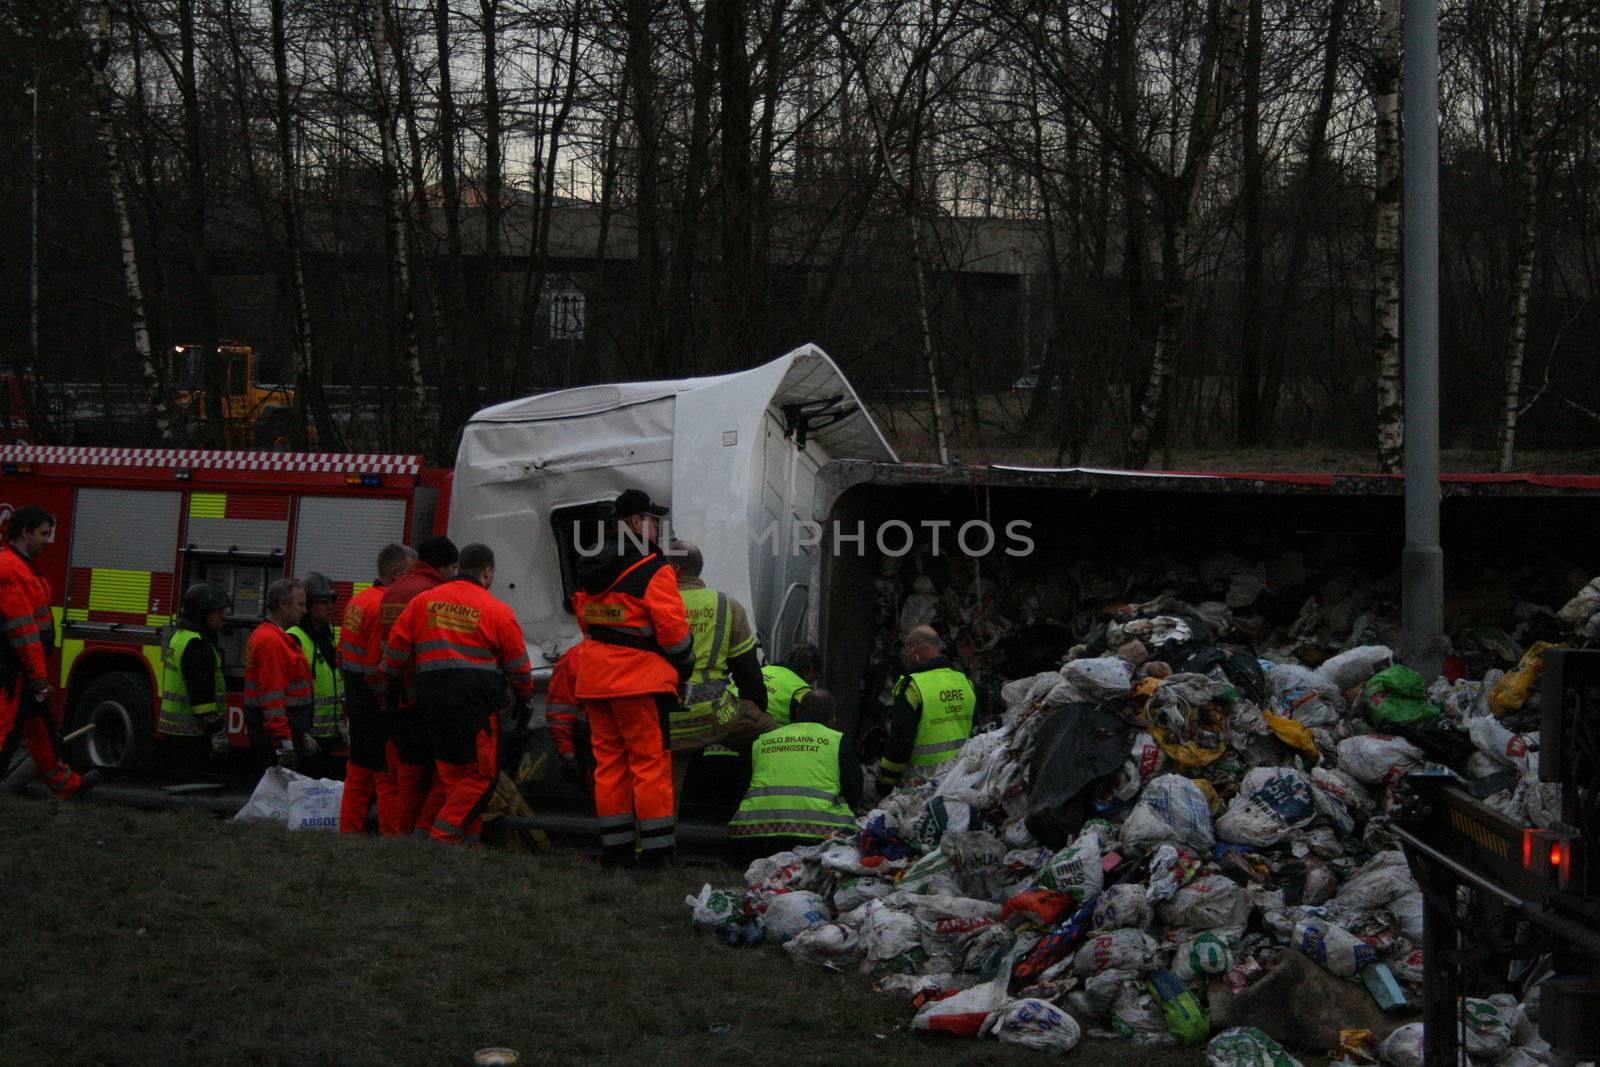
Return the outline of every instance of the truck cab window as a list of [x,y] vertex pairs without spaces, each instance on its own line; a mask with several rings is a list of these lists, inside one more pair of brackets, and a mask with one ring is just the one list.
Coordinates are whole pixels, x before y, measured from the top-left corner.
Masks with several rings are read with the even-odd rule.
[[608,518],[612,507],[611,500],[561,508],[552,512],[550,519],[559,562],[563,593],[563,603],[568,613],[572,613],[572,598],[576,588],[576,573],[584,551],[592,552],[601,542],[611,528]]

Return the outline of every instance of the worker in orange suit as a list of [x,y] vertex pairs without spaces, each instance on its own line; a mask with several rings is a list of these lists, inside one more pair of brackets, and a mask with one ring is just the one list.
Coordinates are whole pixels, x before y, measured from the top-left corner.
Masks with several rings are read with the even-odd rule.
[[559,772],[563,780],[582,789],[588,796],[593,794],[593,765],[588,725],[576,694],[573,666],[577,658],[577,645],[559,657],[549,678],[545,712],[547,725],[557,756]]
[[18,743],[25,744],[40,774],[57,798],[82,795],[96,784],[100,775],[94,769],[81,777],[63,760],[51,706],[52,688],[48,680],[46,661],[54,646],[55,632],[50,586],[33,561],[54,538],[55,518],[36,506],[23,506],[11,514],[6,545],[0,549],[0,624],[6,640],[0,641],[0,774],[9,766],[11,754]]
[[389,725],[388,760],[395,772],[396,788],[390,816],[384,817],[380,795],[380,827],[389,826],[395,834],[428,833],[434,814],[428,807],[434,764],[427,729],[401,688],[392,685],[382,670],[382,656],[390,631],[408,604],[417,596],[455,577],[459,556],[457,548],[448,537],[438,536],[426,539],[417,546],[417,561],[385,591],[380,603],[378,629],[368,653],[376,667],[370,679],[377,687]]
[[385,812],[392,818],[397,813],[395,774],[387,759],[388,727],[376,694],[382,679],[372,677],[376,659],[371,646],[377,640],[381,602],[386,590],[411,566],[417,555],[413,549],[402,544],[390,543],[377,556],[377,581],[350,599],[344,615],[338,651],[340,666],[345,675],[345,711],[350,730],[349,751],[340,814],[340,832],[357,834],[365,829],[373,800],[378,798],[380,834],[396,835],[399,828],[382,824]]
[[303,757],[311,757],[318,749],[310,734],[313,716],[311,668],[297,640],[286,632],[302,620],[306,609],[305,589],[299,581],[285,577],[269,584],[265,596],[266,617],[251,633],[244,652],[244,706],[246,725],[253,749],[265,750],[278,766],[294,769]]
[[600,829],[603,864],[654,867],[670,864],[674,851],[674,805],[671,758],[666,745],[669,713],[677,706],[679,689],[694,665],[692,641],[674,571],[658,547],[665,508],[654,504],[646,493],[630,488],[614,501],[615,530],[580,561],[572,607],[586,639],[577,647],[575,691],[589,724],[595,763],[595,807]]
[[414,692],[416,708],[426,726],[435,760],[435,790],[440,800],[428,831],[433,839],[448,843],[477,844],[481,837],[482,815],[498,779],[498,712],[504,703],[504,684],[508,682],[518,698],[513,718],[521,726],[530,717],[534,683],[522,631],[511,609],[488,592],[493,580],[494,557],[487,545],[471,544],[461,550],[457,577],[413,598],[391,629],[384,653],[385,674]]

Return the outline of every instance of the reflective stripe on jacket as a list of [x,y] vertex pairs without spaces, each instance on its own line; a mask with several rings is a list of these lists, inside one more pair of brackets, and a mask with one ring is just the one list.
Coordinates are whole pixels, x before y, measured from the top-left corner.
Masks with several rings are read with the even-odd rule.
[[965,674],[951,667],[911,673],[907,678],[920,697],[921,713],[908,767],[925,769],[939,766],[954,758],[971,735],[972,718],[976,704],[975,692]]
[[291,740],[293,735],[287,716],[287,705],[308,705],[312,699],[310,667],[298,644],[275,622],[266,619],[253,631],[246,645],[244,660],[245,681],[244,704],[247,716],[258,719],[269,738],[276,742]]
[[728,837],[796,836],[820,839],[857,829],[850,808],[840,794],[840,749],[842,733],[814,723],[796,723],[762,734],[753,744],[751,785],[727,829]]
[[334,664],[324,656],[321,647],[303,625],[297,625],[286,632],[297,641],[310,667],[312,683],[313,719],[311,734],[319,738],[334,738],[339,736],[339,724],[341,713],[341,684]]
[[444,583],[410,601],[390,631],[384,650],[384,671],[390,678],[413,677],[451,672],[502,672],[519,696],[526,697],[534,692],[531,666],[521,630],[511,609],[471,578],[465,577]]
[[0,655],[0,661],[20,666],[21,676],[27,679],[47,678],[46,658],[53,648],[55,635],[49,583],[39,572],[33,561],[7,545],[0,549],[0,626],[6,638],[4,653]]
[[582,587],[573,595],[573,609],[587,640],[578,645],[577,696],[581,699],[608,699],[612,697],[675,693],[680,682],[676,661],[688,656],[693,645],[673,569],[655,552],[637,559],[627,557],[617,560],[615,577],[606,571],[594,584],[610,578],[593,593]]
[[[375,687],[381,684],[381,646],[376,647],[381,615],[381,603],[385,594],[385,586],[380,582],[372,585],[353,596],[347,605],[341,627],[338,653],[340,669],[349,677],[348,682],[358,682]],[[347,685],[347,695],[354,697],[360,690]]]
[[[180,626],[169,633],[163,643],[161,654],[162,672],[161,687],[162,691],[158,729],[164,735],[176,737],[203,736],[207,731],[200,719],[226,712],[226,683],[221,658],[202,634],[192,629]],[[187,681],[182,668],[185,651],[197,640],[211,652],[214,665],[214,684],[211,701],[198,705],[192,704]]]

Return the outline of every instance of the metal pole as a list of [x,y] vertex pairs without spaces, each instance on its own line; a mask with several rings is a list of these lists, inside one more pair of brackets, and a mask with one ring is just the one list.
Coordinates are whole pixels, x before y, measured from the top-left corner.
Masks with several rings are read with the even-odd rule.
[[32,128],[30,142],[31,201],[30,218],[29,316],[30,360],[32,370],[36,374],[40,372],[39,321],[39,209],[40,205],[39,144],[39,112],[40,68],[36,65],[30,91],[32,110]]
[[1404,284],[1403,323],[1405,408],[1404,487],[1406,543],[1402,555],[1402,659],[1430,681],[1440,675],[1443,622],[1443,554],[1440,545],[1438,306],[1438,0],[1403,0],[1403,202]]

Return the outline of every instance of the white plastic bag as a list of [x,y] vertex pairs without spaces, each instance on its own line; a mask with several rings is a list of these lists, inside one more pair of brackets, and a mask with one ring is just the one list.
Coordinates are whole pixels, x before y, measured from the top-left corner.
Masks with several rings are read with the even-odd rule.
[[826,966],[840,966],[854,962],[860,953],[861,945],[858,931],[847,923],[827,922],[808,926],[783,943],[784,950],[797,961]]
[[1393,653],[1389,647],[1380,645],[1365,645],[1350,649],[1332,657],[1318,667],[1317,672],[1340,690],[1346,691],[1360,686],[1376,673],[1394,664]]
[[1250,902],[1243,889],[1223,874],[1210,874],[1197,878],[1182,888],[1169,900],[1158,905],[1157,913],[1167,926],[1196,930],[1241,927],[1248,921],[1251,909]]
[[973,1036],[978,1034],[989,1017],[1003,1006],[1008,998],[1004,980],[977,985],[946,998],[928,1002],[914,1016],[912,1023],[914,1029],[951,1034],[958,1036]]
[[1127,661],[1113,656],[1074,660],[1063,667],[1061,673],[1065,680],[1090,700],[1101,703],[1127,696],[1131,690],[1133,668]]
[[1187,985],[1196,987],[1210,977],[1226,973],[1234,964],[1233,953],[1226,940],[1215,932],[1206,931],[1179,945],[1170,968],[1177,977]]
[[1362,967],[1379,961],[1371,946],[1335,923],[1320,917],[1305,917],[1295,924],[1292,939],[1293,947],[1324,966],[1329,972],[1344,978],[1353,978]]
[[1537,768],[1538,733],[1517,734],[1507,728],[1491,714],[1469,720],[1467,726],[1469,735],[1473,743],[1485,756],[1499,764],[1525,771]]
[[[1206,1048],[1206,1062],[1209,1067],[1301,1067],[1300,1062],[1295,1059],[1275,1040],[1256,1027],[1237,1027],[1222,1032],[1211,1039]],[[1420,1067],[1419,1063],[1408,1067]]]
[[1257,847],[1267,847],[1279,843],[1293,830],[1307,825],[1318,815],[1314,788],[1309,780],[1299,772],[1288,768],[1256,768],[1246,774],[1237,797],[1231,800],[1227,809],[1216,821],[1215,830],[1218,840]]
[[685,897],[685,905],[692,909],[691,924],[698,929],[714,928],[731,921],[742,922],[745,916],[744,891],[736,889],[715,889],[707,882],[696,896]]
[[297,774],[288,784],[288,803],[287,828],[292,831],[307,830],[338,831],[340,807],[342,802],[343,782],[326,779],[313,779]]
[[771,894],[761,915],[767,938],[780,944],[811,926],[825,922],[832,917],[832,908],[817,894],[807,891]]
[[1040,1050],[1064,1053],[1072,1051],[1082,1037],[1082,1029],[1070,1014],[1050,1002],[1032,998],[1014,1000],[990,1018],[984,1030],[1003,1042]]
[[883,902],[874,900],[864,906],[865,913],[859,928],[865,968],[873,973],[890,972],[910,973],[926,957],[917,923],[913,916],[886,906]]
[[1150,926],[1153,916],[1153,910],[1144,887],[1136,884],[1120,884],[1111,887],[1102,892],[1096,905],[1093,917],[1093,928],[1099,932],[1123,928],[1146,929]]
[[1036,882],[1039,887],[1068,893],[1080,905],[1102,890],[1104,876],[1101,840],[1096,830],[1086,830],[1069,845],[1054,853],[1041,871]]
[[1152,968],[1158,945],[1152,938],[1138,930],[1124,928],[1097,935],[1087,940],[1074,957],[1072,967],[1074,974],[1084,977],[1112,969],[1142,974]]
[[1422,1067],[1424,1060],[1424,1025],[1420,1022],[1413,1022],[1398,1027],[1381,1043],[1379,1051],[1380,1058],[1387,1067]]
[[803,864],[799,856],[791,851],[781,851],[770,856],[755,860],[747,868],[744,876],[747,885],[753,888],[788,888],[803,879]]
[[1321,699],[1336,709],[1343,709],[1347,706],[1340,688],[1324,675],[1297,663],[1272,663],[1267,676],[1268,684],[1274,696],[1293,690],[1315,690]]
[[1216,844],[1208,800],[1194,783],[1181,775],[1171,774],[1158,777],[1150,782],[1122,828],[1123,841],[1131,845],[1172,841],[1208,854]]
[[1338,768],[1359,782],[1370,785],[1383,785],[1391,774],[1409,770],[1421,765],[1424,755],[1419,748],[1402,738],[1384,734],[1367,734],[1351,737],[1339,742],[1337,749]]
[[281,767],[274,766],[268,768],[262,775],[250,798],[235,816],[235,821],[248,822],[275,822],[285,825],[289,822],[290,802],[289,785],[296,780],[309,780],[305,776]]

